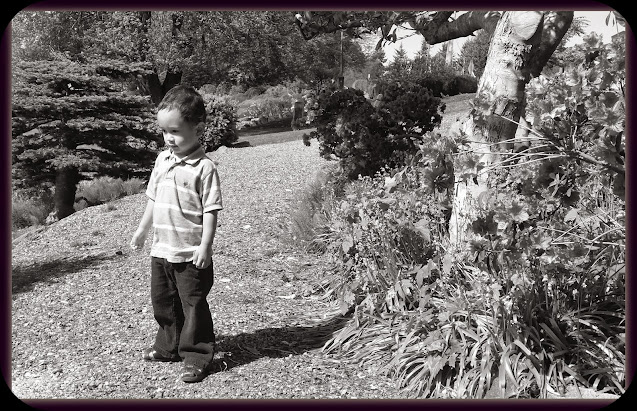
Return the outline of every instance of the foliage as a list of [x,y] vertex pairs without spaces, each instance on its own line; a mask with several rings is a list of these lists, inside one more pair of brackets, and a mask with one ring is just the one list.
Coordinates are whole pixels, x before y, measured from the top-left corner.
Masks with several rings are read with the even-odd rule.
[[115,61],[80,64],[69,61],[16,62],[13,67],[12,112],[12,182],[15,188],[56,186],[56,207],[60,213],[61,207],[70,210],[74,199],[75,186],[83,173],[89,175],[108,175],[116,177],[143,176],[153,161],[157,147],[157,135],[148,99],[127,93],[124,84],[124,80],[147,70],[145,65],[139,64],[133,65]]
[[[588,38],[565,76],[535,80],[528,89],[528,115],[533,119],[533,128],[524,139],[533,143],[518,153],[499,152],[500,161],[487,168],[480,164],[478,154],[465,148],[463,139],[428,135],[408,164],[351,183],[342,197],[327,196],[325,230],[320,239],[335,263],[334,275],[325,282],[330,294],[341,303],[342,312],[353,311],[353,320],[327,343],[324,350],[354,361],[378,364],[412,395],[437,398],[482,398],[490,388],[500,388],[504,397],[546,397],[548,393],[560,394],[572,383],[621,394],[625,383],[625,285],[624,121],[624,51],[621,42],[605,48],[596,38]],[[468,228],[472,238],[465,249],[451,251],[445,231],[454,179],[472,180],[480,173],[489,173],[490,186],[471,206],[476,213]]]
[[476,36],[467,40],[463,45],[459,55],[458,60],[463,62],[466,68],[473,60],[474,72],[476,79],[481,77],[485,67],[490,43],[492,37],[486,30],[481,30],[476,33]]
[[[77,62],[106,59],[116,59],[131,63],[146,62],[152,69],[137,78],[134,85],[140,92],[151,95],[155,99],[163,97],[157,90],[164,91],[180,81],[198,88],[206,84],[224,85],[225,93],[234,85],[244,89],[270,84],[278,84],[300,78],[309,82],[321,82],[334,77],[339,70],[340,36],[336,35],[310,41],[299,42],[298,29],[292,24],[290,11],[156,11],[20,11],[12,22],[12,49],[14,60],[29,61],[50,59],[60,55]],[[343,43],[345,67],[360,67],[366,62],[359,45],[346,36]]]
[[331,207],[337,198],[342,197],[344,188],[348,180],[340,168],[333,164],[324,167],[299,195],[297,203],[291,212],[290,237],[293,244],[297,247],[303,247],[305,251],[322,253],[326,251],[326,240],[331,230],[329,225],[334,211]]
[[473,77],[463,75],[459,75],[453,77],[449,80],[443,85],[443,93],[448,96],[452,96],[460,94],[470,93],[474,93],[477,91],[478,85],[477,79]]
[[267,120],[276,120],[291,117],[291,110],[290,108],[292,103],[290,97],[272,97],[264,96],[256,100],[249,105],[246,112],[247,115],[254,118],[264,118]]
[[236,105],[226,99],[220,98],[214,95],[205,94],[203,95],[206,105],[206,110],[207,114],[205,131],[199,141],[206,152],[213,151],[222,146],[229,146],[238,140],[238,136],[236,131],[237,115],[237,110]]
[[89,180],[84,180],[79,183],[76,195],[76,211],[88,206],[92,206],[102,204],[127,196],[144,192],[146,184],[146,180],[135,178],[125,180],[104,176]]
[[36,197],[32,193],[28,195],[24,193],[13,191],[11,201],[11,217],[12,231],[36,225],[41,225],[45,223],[47,217],[54,207],[51,194],[45,193],[41,193]]
[[364,96],[363,91],[352,89],[341,90],[327,89],[320,93],[315,101],[310,100],[309,110],[317,110],[309,116],[317,125],[317,130],[310,133],[309,138],[318,138],[321,156],[327,158],[334,156],[339,159],[344,170],[351,180],[360,175],[372,175],[386,166],[393,166],[401,163],[406,153],[415,151],[423,133],[431,130],[442,121],[439,111],[444,111],[444,105],[427,90],[415,85],[404,86],[394,82],[386,82],[380,87],[382,97],[375,108]]
[[[317,89],[324,85],[325,83],[337,78],[340,74],[341,42],[341,37],[339,33],[335,33],[319,37],[304,42],[297,52],[295,61],[289,63],[297,70],[297,77],[301,80]],[[343,36],[342,43],[343,51],[342,55],[344,68],[357,69],[364,69],[366,62],[366,58],[359,44],[355,42],[348,36]]]
[[[422,87],[428,88],[435,97],[442,97],[443,95],[451,96],[463,93],[472,93],[477,91],[478,82],[476,78],[461,74],[457,74],[453,67],[447,65],[444,58],[444,55],[440,54],[433,56],[429,56],[429,47],[424,41],[422,48],[413,60],[409,60],[405,51],[399,48],[396,53],[394,60],[387,68],[386,72],[379,83],[387,82],[414,83]],[[484,57],[486,60],[486,53]]]

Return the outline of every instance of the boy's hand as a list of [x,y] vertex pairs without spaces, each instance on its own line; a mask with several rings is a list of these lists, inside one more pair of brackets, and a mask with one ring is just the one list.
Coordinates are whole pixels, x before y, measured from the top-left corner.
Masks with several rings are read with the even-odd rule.
[[211,261],[212,254],[211,247],[204,245],[200,245],[193,254],[193,263],[198,269],[202,269],[206,268],[210,265]]
[[143,246],[145,242],[147,234],[148,233],[144,231],[142,232],[138,231],[136,231],[131,240],[130,245],[133,250],[141,249]]

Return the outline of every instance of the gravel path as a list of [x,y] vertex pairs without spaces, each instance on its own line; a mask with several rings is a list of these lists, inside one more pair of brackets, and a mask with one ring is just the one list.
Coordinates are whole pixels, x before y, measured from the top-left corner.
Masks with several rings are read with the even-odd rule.
[[222,150],[214,155],[221,177],[225,208],[219,215],[219,227],[214,247],[215,281],[209,300],[215,323],[218,351],[215,357],[214,372],[200,384],[185,384],[178,380],[180,364],[148,364],[141,359],[141,350],[152,344],[155,330],[149,294],[149,243],[140,251],[130,251],[128,243],[141,217],[146,199],[143,194],[127,197],[108,204],[85,209],[59,222],[32,232],[14,241],[12,261],[12,391],[20,399],[83,399],[106,398],[129,399],[169,398],[191,399],[322,398],[401,398],[390,380],[368,369],[342,363],[324,355],[319,349],[339,323],[333,307],[322,301],[316,285],[327,265],[317,257],[299,252],[281,239],[289,220],[290,205],[325,163],[318,155],[317,144],[307,148],[299,140],[288,143]]

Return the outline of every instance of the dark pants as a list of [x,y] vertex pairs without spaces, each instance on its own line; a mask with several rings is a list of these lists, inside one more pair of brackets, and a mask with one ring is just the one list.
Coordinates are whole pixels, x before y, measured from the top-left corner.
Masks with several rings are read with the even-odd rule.
[[197,269],[192,262],[180,263],[171,263],[161,258],[152,257],[151,282],[151,297],[155,318],[159,325],[158,330],[153,348],[162,356],[181,357],[186,364],[191,364],[200,367],[207,367],[212,363],[215,339],[212,318],[206,298],[213,284],[213,267],[212,263],[205,269]]

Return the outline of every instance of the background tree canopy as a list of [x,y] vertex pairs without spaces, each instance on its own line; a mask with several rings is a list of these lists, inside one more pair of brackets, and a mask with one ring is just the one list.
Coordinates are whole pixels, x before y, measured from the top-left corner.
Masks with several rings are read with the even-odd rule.
[[[265,84],[273,85],[297,79],[310,83],[320,82],[335,76],[339,71],[340,34],[325,36],[308,41],[301,41],[291,12],[265,11],[154,11],[150,12],[132,11],[80,11],[72,12],[50,11],[22,11],[13,19],[13,61],[49,59],[61,54],[72,60],[80,62],[97,58],[118,59],[129,62],[150,62],[154,72],[145,75],[139,86],[157,102],[166,90],[181,80],[197,88],[207,84],[229,83],[247,88]],[[343,40],[344,64],[347,68],[361,68],[365,63],[365,57],[358,43],[346,35]]]

